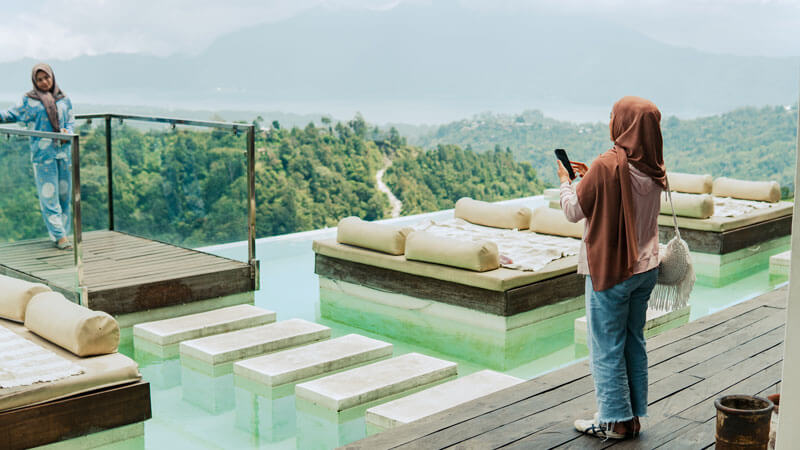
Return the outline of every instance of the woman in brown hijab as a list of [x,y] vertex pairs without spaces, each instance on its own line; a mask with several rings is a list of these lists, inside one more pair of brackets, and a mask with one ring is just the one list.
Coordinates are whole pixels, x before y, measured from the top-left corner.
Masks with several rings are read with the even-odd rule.
[[643,331],[646,319],[647,302],[656,283],[659,262],[657,219],[660,207],[660,195],[666,184],[659,110],[653,103],[642,98],[627,96],[614,103],[610,122],[610,134],[615,146],[598,157],[589,168],[584,163],[572,162],[573,167],[583,178],[574,188],[564,167],[558,162],[558,172],[561,183],[561,204],[567,218],[574,222],[586,218],[586,224],[578,262],[578,272],[586,275],[587,344],[590,352],[590,364],[595,385],[598,411],[591,420],[575,420],[575,426],[581,432],[605,438],[620,439],[637,435],[640,429],[639,418],[646,416],[647,398],[647,356]]

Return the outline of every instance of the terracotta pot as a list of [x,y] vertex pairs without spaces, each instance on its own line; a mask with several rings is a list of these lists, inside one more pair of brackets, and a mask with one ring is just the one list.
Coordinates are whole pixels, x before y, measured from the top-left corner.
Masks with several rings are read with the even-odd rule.
[[718,398],[714,403],[717,410],[716,431],[716,448],[721,450],[732,449],[768,449],[771,414],[774,406],[770,400],[759,397],[744,395],[730,395]]

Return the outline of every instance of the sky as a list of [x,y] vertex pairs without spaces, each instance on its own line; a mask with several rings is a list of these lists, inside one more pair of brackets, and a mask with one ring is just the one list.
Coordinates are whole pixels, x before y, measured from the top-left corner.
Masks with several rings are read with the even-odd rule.
[[661,42],[710,52],[752,56],[800,57],[800,0],[503,0],[226,0],[28,0],[24,2],[4,2],[0,25],[0,63],[28,57],[45,60],[61,60],[106,53],[139,53],[163,56],[199,53],[218,37],[245,27],[285,20],[310,10],[365,9],[381,10],[395,7],[402,3],[429,4],[434,1],[448,1],[466,8],[482,10],[502,10],[507,12],[544,10],[601,17],[641,32]]

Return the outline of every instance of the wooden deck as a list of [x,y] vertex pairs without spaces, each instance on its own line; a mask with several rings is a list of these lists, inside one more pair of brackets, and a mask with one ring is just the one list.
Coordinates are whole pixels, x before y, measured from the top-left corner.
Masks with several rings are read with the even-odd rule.
[[[88,307],[114,314],[120,314],[179,304],[254,290],[255,282],[250,266],[244,263],[202,252],[113,231],[92,231],[83,234],[83,252],[84,284],[88,289]],[[75,298],[75,270],[72,252],[59,250],[48,240],[34,240],[0,246],[0,265],[34,280],[40,280]]]
[[722,395],[737,393],[766,395],[778,392],[781,378],[786,300],[788,289],[782,288],[654,337],[648,341],[650,384],[648,418],[642,420],[643,432],[637,440],[616,441],[584,436],[574,430],[572,423],[576,418],[589,418],[595,411],[593,386],[586,360],[497,393],[438,414],[430,418],[369,437],[345,447],[357,449],[414,448],[517,448],[521,449],[558,448],[705,448],[713,446],[715,439],[715,399]]

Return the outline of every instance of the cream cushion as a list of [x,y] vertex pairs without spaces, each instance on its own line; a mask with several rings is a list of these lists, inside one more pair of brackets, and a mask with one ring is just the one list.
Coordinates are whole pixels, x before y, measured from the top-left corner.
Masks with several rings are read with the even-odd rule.
[[530,225],[530,230],[537,233],[578,238],[582,238],[584,229],[585,220],[581,220],[576,223],[569,222],[566,218],[563,210],[542,206],[535,209],[532,214]]
[[498,248],[495,243],[486,241],[474,242],[468,242],[443,237],[420,231],[411,232],[406,241],[406,259],[429,262],[481,272],[497,269],[500,265]]
[[456,202],[454,214],[456,218],[460,218],[471,223],[498,228],[523,230],[529,227],[531,212],[529,208],[520,206],[504,205],[480,201],[465,197],[460,199]]
[[687,193],[702,194],[709,194],[712,192],[713,184],[712,176],[707,174],[703,175],[690,174],[674,172],[668,172],[667,175],[671,191]]
[[747,181],[721,177],[714,180],[713,187],[713,195],[720,197],[729,197],[747,200],[764,201],[773,203],[780,201],[781,195],[779,184],[775,181]]
[[28,304],[25,320],[25,327],[36,334],[65,349],[80,357],[112,353],[116,352],[119,343],[120,331],[117,321],[107,313],[99,311],[94,311],[71,302],[58,292],[44,292],[33,297]]
[[[678,216],[705,219],[711,217],[714,212],[714,201],[712,195],[702,194],[691,194],[676,192],[671,192],[672,199],[676,215]],[[665,191],[661,196],[661,205],[660,214],[672,215],[672,211],[667,194]]]
[[535,283],[562,275],[576,272],[578,256],[574,255],[565,257],[552,261],[539,271],[525,271],[501,267],[495,270],[480,272],[410,260],[403,256],[395,256],[347,245],[340,244],[333,239],[312,241],[312,250],[317,254],[339,259],[382,268],[393,271],[426,277],[494,291],[503,292],[518,287]]
[[348,217],[341,220],[338,225],[337,232],[337,241],[341,243],[347,244],[378,251],[394,255],[401,255],[405,252],[406,238],[412,229],[407,227],[402,228],[389,225],[365,221],[357,217]]
[[0,317],[19,322],[24,322],[25,318],[25,313],[28,303],[33,296],[39,293],[51,291],[49,287],[43,284],[30,282],[7,276],[0,275]]

